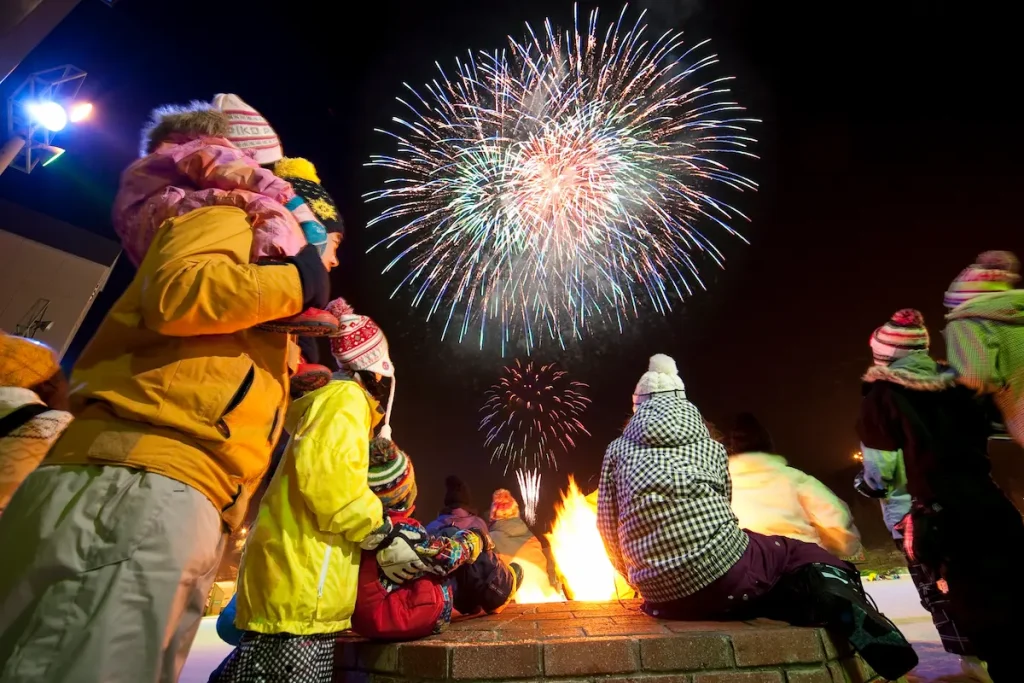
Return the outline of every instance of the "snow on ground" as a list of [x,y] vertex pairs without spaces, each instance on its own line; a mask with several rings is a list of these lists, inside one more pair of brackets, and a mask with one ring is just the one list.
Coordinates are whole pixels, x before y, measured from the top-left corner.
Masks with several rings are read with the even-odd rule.
[[[879,609],[897,624],[916,649],[922,663],[910,678],[910,683],[971,683],[961,673],[958,659],[944,652],[927,612],[921,607],[917,593],[910,579],[906,577],[897,580],[866,582],[865,587],[878,605]],[[209,675],[228,654],[232,648],[218,638],[215,629],[216,617],[204,618],[179,683],[207,683]]]

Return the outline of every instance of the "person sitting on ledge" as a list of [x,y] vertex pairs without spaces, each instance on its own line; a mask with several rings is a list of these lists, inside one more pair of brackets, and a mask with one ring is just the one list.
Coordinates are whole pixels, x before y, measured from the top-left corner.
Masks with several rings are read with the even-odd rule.
[[688,399],[674,360],[660,353],[651,358],[648,372],[641,377],[633,396],[634,413],[620,437],[608,447],[602,464],[598,500],[598,528],[613,566],[642,594],[644,612],[654,617],[692,620],[774,618],[802,626],[823,625],[848,638],[851,645],[879,675],[894,681],[916,667],[918,658],[896,626],[875,609],[865,594],[857,570],[816,545],[778,536],[766,536],[741,529],[730,506],[731,490],[725,447],[712,439],[698,410]]

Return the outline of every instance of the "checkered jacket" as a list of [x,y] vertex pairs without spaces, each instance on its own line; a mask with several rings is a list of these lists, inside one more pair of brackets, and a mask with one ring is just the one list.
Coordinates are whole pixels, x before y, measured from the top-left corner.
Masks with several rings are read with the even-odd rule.
[[611,561],[648,602],[667,602],[694,594],[725,574],[739,560],[749,543],[730,507],[731,489],[725,449],[711,438],[698,409],[686,399],[681,391],[652,397],[638,408],[621,436],[607,448],[602,468],[598,499],[598,527]]
[[1013,290],[978,296],[953,309],[947,316],[945,335],[949,363],[956,372],[958,382],[975,390],[992,395],[1003,416],[1006,429],[1019,445],[1024,446],[1024,290]]

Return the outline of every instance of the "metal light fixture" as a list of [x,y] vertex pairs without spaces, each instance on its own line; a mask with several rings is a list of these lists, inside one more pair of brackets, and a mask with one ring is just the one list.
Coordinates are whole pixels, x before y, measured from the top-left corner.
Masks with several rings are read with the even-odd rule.
[[67,127],[68,123],[78,123],[87,119],[92,113],[92,103],[75,101],[88,73],[71,65],[66,65],[31,74],[13,93],[7,100],[7,127],[8,139],[0,156],[0,174],[8,166],[29,174],[40,162],[44,167],[63,154],[65,150],[53,144],[53,136]]

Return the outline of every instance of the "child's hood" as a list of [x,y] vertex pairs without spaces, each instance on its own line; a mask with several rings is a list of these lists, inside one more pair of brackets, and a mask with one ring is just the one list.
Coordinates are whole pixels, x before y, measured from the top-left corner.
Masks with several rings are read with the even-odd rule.
[[152,112],[150,120],[142,131],[140,156],[151,154],[162,142],[169,141],[183,142],[204,137],[225,138],[229,131],[229,120],[225,114],[215,109],[209,103],[196,101],[184,106],[176,105],[167,105],[159,107]]
[[353,379],[334,379],[324,386],[293,400],[288,408],[284,428],[290,435],[295,435],[303,423],[310,420],[330,419],[340,410],[345,403],[362,401],[369,404],[371,417],[369,430],[373,429],[381,420],[382,416],[376,401]]
[[728,461],[730,472],[734,474],[747,474],[777,472],[783,472],[789,468],[786,459],[780,455],[752,452],[730,456]]
[[1000,292],[996,292],[978,296],[953,309],[945,318],[949,321],[963,319],[977,319],[990,320],[1012,325],[1024,325],[1024,290],[1017,289]]

